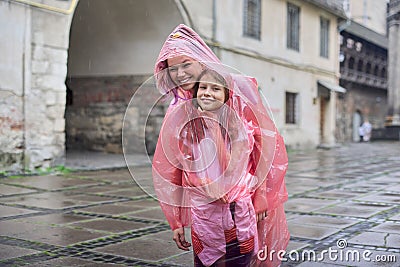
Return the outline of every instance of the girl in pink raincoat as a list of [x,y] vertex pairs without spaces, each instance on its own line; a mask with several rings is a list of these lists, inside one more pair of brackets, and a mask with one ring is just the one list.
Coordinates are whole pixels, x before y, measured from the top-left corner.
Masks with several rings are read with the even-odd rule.
[[[225,79],[216,71],[205,69],[198,78],[199,80],[194,89],[195,104],[198,108],[190,113],[191,118],[183,128],[180,134],[180,149],[187,160],[183,162],[191,166],[183,166],[186,170],[184,184],[190,188],[191,214],[191,233],[194,253],[195,266],[250,266],[251,258],[257,245],[257,232],[255,211],[251,201],[251,197],[257,183],[249,173],[251,161],[249,156],[254,143],[243,122],[231,108],[233,100],[229,95],[228,86]],[[241,172],[228,172],[232,157],[240,157],[244,164],[241,164]],[[234,169],[238,171],[237,164]]]
[[[195,165],[180,149],[181,140],[179,136],[183,128],[194,114],[193,106],[189,100],[193,93],[192,89],[200,73],[205,67],[213,69],[223,69],[218,59],[196,33],[185,25],[179,25],[171,34],[163,46],[156,64],[155,75],[159,89],[165,93],[171,93],[175,96],[168,110],[163,123],[153,161],[153,179],[156,192],[162,208],[174,234],[174,239],[179,248],[186,250],[191,246],[186,240],[184,234],[184,226],[190,226],[193,221],[190,215],[190,210],[193,206],[191,196],[196,192],[188,182],[188,174],[195,170],[189,169]],[[236,116],[245,122],[247,136],[252,135],[252,138],[242,142],[254,141],[253,146],[237,146],[246,148],[240,153],[232,149],[233,156],[230,157],[229,165],[226,170],[228,177],[233,173],[238,173],[237,177],[244,177],[243,171],[256,178],[253,187],[257,189],[252,193],[248,203],[252,203],[257,219],[257,234],[254,238],[254,247],[252,265],[278,266],[280,262],[276,255],[263,257],[273,250],[277,251],[286,249],[289,238],[283,204],[287,199],[287,194],[284,182],[284,177],[287,167],[287,157],[282,138],[278,133],[263,104],[257,90],[257,84],[254,79],[239,74],[231,74],[232,102],[230,108],[235,112]],[[249,170],[247,165],[246,156],[252,163]],[[236,238],[241,236],[235,229]],[[241,211],[235,210],[235,214]],[[195,237],[193,243],[197,242]]]

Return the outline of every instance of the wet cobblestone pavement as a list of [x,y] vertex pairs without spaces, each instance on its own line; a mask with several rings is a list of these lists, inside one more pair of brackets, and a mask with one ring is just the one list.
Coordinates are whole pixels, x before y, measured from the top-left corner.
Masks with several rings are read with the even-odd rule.
[[[145,194],[133,181],[127,168],[112,170],[82,171],[55,175],[0,178],[0,266],[192,266],[192,253],[178,250],[171,239],[172,235],[157,202]],[[286,208],[291,238],[283,266],[400,266],[400,142],[377,142],[375,143],[352,144],[329,150],[317,150],[289,152],[289,169],[286,178],[289,196]],[[149,166],[133,167],[135,178],[151,181],[151,170]]]

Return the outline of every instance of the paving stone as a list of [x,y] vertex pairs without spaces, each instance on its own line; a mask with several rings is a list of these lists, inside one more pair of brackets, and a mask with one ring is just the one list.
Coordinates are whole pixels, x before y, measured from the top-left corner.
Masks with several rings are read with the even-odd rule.
[[[378,177],[370,179],[368,182],[372,184],[379,185],[383,185],[385,186],[390,185],[394,186],[398,185],[399,177],[397,177],[391,174],[385,174]],[[389,187],[388,189],[390,189]]]
[[[389,234],[386,239],[386,246],[392,248],[400,248],[400,232],[395,233],[397,234]],[[399,261],[400,259],[400,254],[399,256]]]
[[305,248],[310,245],[308,243],[304,242],[289,241],[289,243],[286,249],[287,252],[290,253],[290,251],[294,251],[299,250]]
[[[307,186],[327,187],[338,183],[338,179],[328,179],[320,178],[320,177],[316,179],[317,178],[305,178],[297,177],[296,175],[292,177],[291,177],[290,181],[289,181],[285,184],[290,185],[295,184],[299,184]],[[318,180],[318,184],[316,186],[316,180]]]
[[332,200],[326,200],[307,198],[293,198],[288,200],[285,204],[285,210],[288,211],[305,212],[309,212],[320,209],[323,207],[331,205],[337,202],[338,201]]
[[395,185],[393,186],[389,186],[391,187],[387,188],[387,191],[391,191],[398,192],[400,193],[400,185]]
[[15,220],[10,220],[0,221],[0,235],[5,236],[12,236],[14,237],[23,236],[28,233],[36,230],[39,226],[30,222],[22,222],[24,221],[13,219]]
[[187,252],[184,252],[180,254],[175,255],[169,258],[160,261],[163,263],[168,265],[172,265],[189,266],[193,266],[193,260],[194,262],[193,256],[193,252],[191,251]]
[[56,214],[52,214],[37,216],[33,216],[19,219],[19,221],[29,223],[39,224],[46,225],[56,225],[54,224],[62,225],[81,221],[90,219],[90,217],[78,215],[70,214],[58,213]]
[[165,216],[162,211],[161,208],[151,208],[153,209],[149,209],[142,211],[136,212],[127,214],[128,216],[142,218],[148,218],[162,221],[166,221]]
[[385,246],[385,240],[388,234],[379,232],[373,232],[367,231],[369,232],[364,232],[348,240],[348,243],[357,244],[367,245],[378,246]]
[[392,220],[400,221],[400,213],[396,215],[389,218]]
[[46,193],[41,193],[30,195],[24,196],[20,196],[4,198],[0,201],[7,203],[13,203],[30,207],[37,207],[47,209],[60,209],[82,205],[91,203],[87,201],[75,201],[70,198],[71,193],[65,192],[44,192]]
[[19,257],[32,254],[39,252],[37,251],[32,249],[22,248],[16,246],[12,246],[8,245],[0,244],[0,260],[3,260],[11,258]]
[[289,231],[291,234],[291,236],[310,239],[315,240],[320,240],[324,238],[337,232],[340,229],[334,228],[323,227],[311,225],[301,225],[292,223],[289,221],[288,223]]
[[15,184],[41,189],[51,190],[64,189],[72,187],[93,185],[95,184],[93,181],[81,179],[69,179],[62,176],[54,175],[50,175],[46,176],[39,176],[27,177],[11,180],[7,183],[11,184]]
[[306,192],[318,189],[320,187],[313,185],[312,187],[311,185],[307,186],[301,184],[297,184],[297,183],[295,184],[291,184],[287,185],[287,189],[289,193],[290,196],[298,194],[302,194]]
[[[143,239],[147,239],[151,240],[156,239],[162,241],[160,242],[165,242],[169,243],[172,239],[173,235],[173,232],[169,229],[167,230],[156,233],[150,234],[143,237]],[[185,227],[184,234],[185,232],[185,239],[190,243],[192,243],[191,238],[191,228],[189,227]],[[173,242],[172,244],[175,246],[177,245]]]
[[23,222],[16,220],[9,220],[7,221],[0,221],[0,231],[1,235],[13,237],[25,240],[31,240],[37,242],[48,244],[59,245],[67,245],[92,239],[102,236],[102,234],[88,231],[83,229],[76,229],[65,227],[57,227],[39,224],[29,223]]
[[384,223],[383,223],[370,229],[371,231],[378,232],[391,233],[395,233],[400,234],[400,223],[386,222]]
[[89,178],[93,180],[105,182],[118,182],[127,181],[131,182],[132,180],[131,176],[128,170],[126,169],[122,169],[124,170],[116,170],[114,171],[104,170],[93,172],[75,172],[68,175],[74,177],[78,177]]
[[311,193],[309,194],[310,196],[323,198],[330,199],[352,199],[358,197],[356,196],[361,196],[367,194],[363,192],[358,192],[350,191],[339,189],[332,189],[334,190],[329,190],[321,192],[315,193]]
[[324,214],[328,214],[348,216],[364,218],[367,218],[372,216],[380,212],[391,208],[392,207],[388,205],[386,206],[376,205],[370,204],[346,203],[344,204],[340,204],[333,206],[325,208],[319,209],[321,210],[316,211],[316,213]]
[[364,197],[358,198],[357,199],[362,201],[379,202],[389,203],[400,204],[400,191],[398,194],[390,193],[376,193],[368,195]]
[[383,189],[387,187],[386,185],[381,185],[373,184],[369,182],[357,182],[359,183],[354,183],[347,185],[346,184],[343,188],[347,190],[350,190],[363,191],[367,193]]
[[78,195],[73,195],[69,196],[69,199],[79,202],[100,202],[115,201],[115,199],[111,197],[105,196],[94,195],[90,195],[76,194]]
[[72,190],[73,192],[78,193],[84,193],[99,194],[112,191],[116,191],[121,189],[121,185],[115,184],[117,185],[104,184],[100,184],[102,185],[98,185],[85,188],[80,188]]
[[155,199],[138,199],[140,200],[135,200],[123,202],[118,203],[118,205],[128,206],[132,206],[144,208],[155,207],[160,207],[160,206],[159,202],[154,200]]
[[89,221],[71,224],[71,226],[80,227],[96,230],[104,231],[112,233],[116,233],[128,231],[141,228],[146,227],[145,223],[126,221],[119,220],[115,219],[94,219]]
[[116,215],[129,213],[134,212],[139,210],[140,208],[136,206],[131,206],[115,204],[104,204],[106,205],[101,205],[93,207],[90,207],[79,209],[80,212],[87,212],[101,214]]
[[96,251],[107,253],[112,253],[115,255],[119,255],[129,257],[138,258],[149,261],[157,261],[171,257],[178,254],[183,252],[177,248],[175,243],[170,236],[169,241],[162,240],[154,238],[150,240],[144,238],[140,238],[123,242],[116,244],[94,249]]
[[141,196],[146,197],[147,195],[148,194],[138,187],[134,186],[132,186],[132,188],[120,190],[111,191],[103,192],[104,195],[115,196],[133,198],[131,197],[136,197]]
[[[37,192],[37,190],[36,190],[25,188],[18,186],[9,185],[5,184],[1,184],[0,189],[0,196],[4,196],[18,194],[24,194],[28,193]],[[2,180],[5,181],[11,181],[8,179],[6,180]]]
[[321,226],[332,227],[332,228],[336,227],[342,229],[359,222],[359,220],[353,219],[344,218],[328,217],[317,216],[307,215],[301,215],[289,221],[294,224],[305,225],[312,225]]
[[108,266],[109,267],[113,266],[116,267],[121,267],[126,265],[122,265],[113,263],[104,263],[98,262],[82,259],[70,257],[60,257],[62,258],[51,259],[53,260],[42,261],[39,263],[33,264],[28,266],[35,267],[40,267],[44,266],[55,267],[75,266],[92,267],[104,267]]
[[7,206],[0,206],[0,217],[5,217],[18,215],[27,214],[32,214],[37,213],[37,211],[26,209],[13,207]]

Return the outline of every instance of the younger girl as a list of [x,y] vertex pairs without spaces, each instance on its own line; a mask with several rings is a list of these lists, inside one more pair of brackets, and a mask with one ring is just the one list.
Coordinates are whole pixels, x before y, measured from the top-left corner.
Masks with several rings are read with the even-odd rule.
[[[187,168],[193,171],[187,173],[187,183],[191,190],[190,200],[191,226],[191,232],[194,254],[194,260],[195,266],[250,266],[251,258],[257,246],[257,225],[255,213],[251,198],[256,183],[252,182],[253,176],[249,174],[250,162],[249,157],[241,155],[241,159],[247,159],[242,166],[229,166],[231,157],[237,156],[239,146],[241,151],[251,151],[252,142],[250,142],[243,123],[234,111],[230,112],[230,106],[232,101],[226,80],[216,71],[206,69],[200,75],[194,91],[194,104],[198,110],[181,131],[181,150],[185,157],[191,159],[191,166]],[[243,150],[243,145],[247,145],[249,149]],[[235,169],[234,176],[232,169]]]

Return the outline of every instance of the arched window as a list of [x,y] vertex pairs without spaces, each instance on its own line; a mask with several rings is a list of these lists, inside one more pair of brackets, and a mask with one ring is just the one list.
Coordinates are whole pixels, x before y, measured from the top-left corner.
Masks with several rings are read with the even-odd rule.
[[366,66],[366,73],[369,74],[371,73],[371,64],[368,62]]
[[386,68],[382,68],[381,72],[381,76],[382,78],[386,78],[387,73],[386,72]]
[[353,57],[351,57],[350,56],[348,65],[349,69],[354,69],[354,63],[355,61]]
[[362,71],[364,63],[363,64],[363,60],[359,60],[359,61],[357,65],[357,69],[358,71]]
[[378,66],[375,66],[373,74],[374,76],[378,76],[379,69]]

